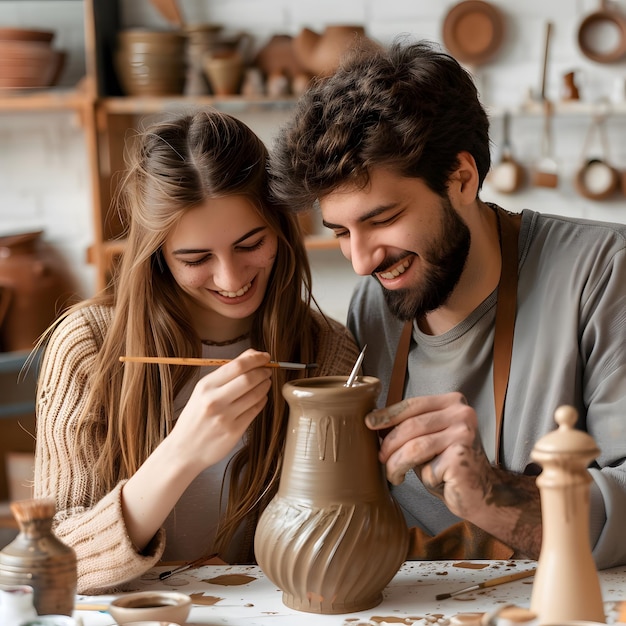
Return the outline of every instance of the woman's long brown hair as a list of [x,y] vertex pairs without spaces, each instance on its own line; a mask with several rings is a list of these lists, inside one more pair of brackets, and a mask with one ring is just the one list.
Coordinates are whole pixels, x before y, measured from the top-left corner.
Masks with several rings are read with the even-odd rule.
[[[311,276],[298,219],[284,207],[270,204],[267,186],[267,150],[259,138],[241,121],[212,109],[152,125],[136,138],[128,155],[128,169],[121,183],[119,201],[127,227],[125,252],[108,290],[90,301],[114,306],[113,320],[93,369],[87,410],[81,421],[76,445],[96,434],[105,442],[93,475],[103,496],[120,480],[132,476],[173,427],[173,400],[192,373],[191,368],[146,364],[121,364],[118,358],[124,354],[198,356],[202,345],[190,322],[181,292],[162,260],[160,249],[169,232],[185,211],[207,198],[238,194],[247,195],[278,239],[277,254],[265,297],[254,319],[251,337],[253,347],[269,352],[273,359],[306,362],[314,361],[316,324],[311,315]],[[268,404],[247,431],[243,447],[233,460],[228,502],[218,530],[216,550],[226,548],[240,523],[257,508],[263,496],[275,492],[286,431],[286,404],[280,392],[284,383],[298,374],[276,368]]]

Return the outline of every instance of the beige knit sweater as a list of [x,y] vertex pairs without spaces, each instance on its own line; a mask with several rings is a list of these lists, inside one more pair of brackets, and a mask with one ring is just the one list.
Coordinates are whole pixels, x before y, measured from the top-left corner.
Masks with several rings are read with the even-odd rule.
[[[58,506],[54,530],[60,539],[75,549],[78,560],[78,592],[85,594],[103,593],[125,588],[125,584],[141,575],[159,561],[165,546],[165,535],[162,528],[143,552],[139,553],[130,540],[124,522],[120,495],[123,481],[107,494],[98,493],[93,471],[101,443],[94,440],[90,446],[77,452],[73,445],[77,422],[86,402],[94,359],[101,346],[113,314],[111,307],[89,306],[74,313],[62,322],[51,337],[42,359],[37,392],[37,425],[34,497],[54,497]],[[349,332],[335,320],[325,320],[318,313],[313,312],[320,327],[318,355],[316,361],[321,365],[314,375],[348,375],[359,351]]]

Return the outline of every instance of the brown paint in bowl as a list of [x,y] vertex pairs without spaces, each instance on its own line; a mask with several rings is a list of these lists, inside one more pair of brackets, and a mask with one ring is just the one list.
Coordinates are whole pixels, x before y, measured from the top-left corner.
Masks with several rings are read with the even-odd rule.
[[171,591],[146,591],[132,593],[118,597],[109,604],[109,614],[120,624],[127,624],[144,621],[151,621],[181,624],[185,623],[191,609],[191,599],[187,594]]

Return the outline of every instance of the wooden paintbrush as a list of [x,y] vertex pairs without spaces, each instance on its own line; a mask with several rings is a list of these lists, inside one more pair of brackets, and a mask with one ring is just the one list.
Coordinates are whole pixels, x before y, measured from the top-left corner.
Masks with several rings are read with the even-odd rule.
[[490,587],[496,586],[532,576],[536,573],[536,569],[533,569],[521,572],[505,575],[501,577],[497,577],[459,590],[451,593],[440,594],[436,596],[436,600],[442,600],[457,596],[464,593]]
[[[218,359],[185,357],[166,357],[120,356],[119,359],[122,362],[128,362],[160,364],[200,366],[220,366],[230,362],[230,359]],[[318,367],[318,363],[308,363],[310,364],[280,361],[270,361],[265,367],[299,370],[314,369]]]

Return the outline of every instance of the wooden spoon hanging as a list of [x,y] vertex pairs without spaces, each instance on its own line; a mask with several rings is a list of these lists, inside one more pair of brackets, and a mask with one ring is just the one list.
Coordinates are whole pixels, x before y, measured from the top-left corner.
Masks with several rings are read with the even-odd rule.
[[184,24],[183,15],[177,0],[150,0],[152,4],[163,17],[174,26],[178,28],[182,28]]

